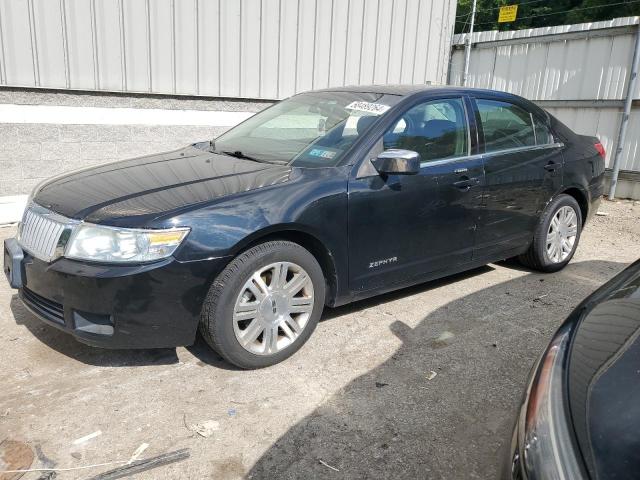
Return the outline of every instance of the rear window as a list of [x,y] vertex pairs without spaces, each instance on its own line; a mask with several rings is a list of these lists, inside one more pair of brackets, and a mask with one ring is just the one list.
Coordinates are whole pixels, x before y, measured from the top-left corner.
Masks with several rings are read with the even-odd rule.
[[476,101],[480,115],[481,122],[484,134],[485,152],[493,152],[508,149],[536,145],[536,136],[531,113],[511,103],[493,100],[477,99]]

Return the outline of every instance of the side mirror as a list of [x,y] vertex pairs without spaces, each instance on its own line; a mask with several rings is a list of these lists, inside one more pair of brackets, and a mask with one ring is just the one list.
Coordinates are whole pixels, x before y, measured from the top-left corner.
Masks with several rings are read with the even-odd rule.
[[377,158],[372,161],[373,166],[380,174],[387,175],[413,175],[419,173],[421,160],[419,153],[414,151],[398,149],[389,149],[379,154]]

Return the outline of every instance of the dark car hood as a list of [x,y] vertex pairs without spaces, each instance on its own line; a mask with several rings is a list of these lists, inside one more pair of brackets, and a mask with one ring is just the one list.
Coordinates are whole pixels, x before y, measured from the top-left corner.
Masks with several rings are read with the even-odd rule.
[[640,262],[639,260],[596,292],[592,301],[585,304],[585,312],[575,330],[569,360],[568,380],[570,409],[576,436],[585,462],[592,478],[598,480],[626,478],[633,472],[640,473]]
[[57,177],[44,184],[32,199],[38,204],[71,218],[97,223],[131,224],[136,227],[143,221],[226,196],[284,182],[289,179],[290,167],[252,161],[214,153],[207,150],[192,146],[178,150],[99,166]]

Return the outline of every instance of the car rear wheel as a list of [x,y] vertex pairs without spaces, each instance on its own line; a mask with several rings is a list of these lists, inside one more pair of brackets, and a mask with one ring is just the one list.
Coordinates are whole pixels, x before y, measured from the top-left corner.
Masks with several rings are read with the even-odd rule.
[[522,264],[535,269],[546,272],[558,271],[566,266],[573,256],[578,244],[582,227],[582,219],[580,207],[574,198],[565,194],[561,194],[552,200],[540,218],[534,234],[534,239],[528,251],[519,257]]
[[266,367],[277,363],[292,355],[307,341],[317,324],[324,306],[325,282],[321,267],[311,253],[298,244],[287,241],[269,241],[254,247],[237,256],[214,281],[204,302],[199,329],[207,343],[228,361],[239,367],[249,369]]

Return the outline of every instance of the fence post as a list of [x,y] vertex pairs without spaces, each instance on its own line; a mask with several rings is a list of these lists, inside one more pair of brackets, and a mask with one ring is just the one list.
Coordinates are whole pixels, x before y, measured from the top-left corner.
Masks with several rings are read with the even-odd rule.
[[466,37],[465,56],[464,70],[463,71],[462,86],[466,86],[467,82],[470,59],[471,47],[472,38],[474,30],[474,26],[476,11],[476,1],[478,0],[473,0],[471,17],[470,30],[468,36]]
[[611,179],[610,190],[608,200],[615,200],[615,194],[620,167],[620,163],[624,146],[629,119],[630,115],[637,77],[639,62],[640,64],[640,24],[637,25],[636,38],[630,75],[626,95],[623,114],[620,125],[613,164],[613,170]]

